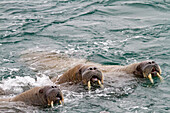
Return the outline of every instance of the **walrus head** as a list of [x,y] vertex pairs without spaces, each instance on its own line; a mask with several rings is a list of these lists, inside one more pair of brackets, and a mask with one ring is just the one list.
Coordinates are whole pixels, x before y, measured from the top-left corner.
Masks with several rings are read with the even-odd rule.
[[161,70],[160,66],[156,63],[154,62],[156,61],[144,61],[140,63],[139,64],[137,67],[135,72],[133,73],[136,75],[140,75],[141,77],[150,78],[148,79],[152,82],[150,83],[154,83],[154,82],[152,78],[153,77],[157,76],[161,79],[159,80],[163,80],[163,78],[159,75],[161,74]]
[[102,86],[103,82],[103,74],[102,73],[97,67],[93,66],[82,66],[79,71],[79,73],[80,73],[82,77],[82,81],[84,85],[87,85],[89,90],[91,89],[91,84],[92,86],[96,85],[100,85],[101,88],[103,88],[103,84]]
[[45,87],[40,89],[39,92],[41,94],[43,94],[46,101],[48,105],[49,106],[53,107],[55,103],[56,104],[62,104],[64,100],[63,97],[63,95],[60,89],[56,86],[45,86]]

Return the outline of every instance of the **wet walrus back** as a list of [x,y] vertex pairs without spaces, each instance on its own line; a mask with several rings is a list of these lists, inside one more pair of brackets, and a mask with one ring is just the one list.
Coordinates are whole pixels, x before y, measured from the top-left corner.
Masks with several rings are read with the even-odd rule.
[[42,87],[36,87],[32,89],[22,93],[13,98],[10,99],[10,101],[21,101],[27,104],[40,106],[41,105],[46,106],[47,104],[47,102],[43,96],[45,95],[39,93],[39,89]]

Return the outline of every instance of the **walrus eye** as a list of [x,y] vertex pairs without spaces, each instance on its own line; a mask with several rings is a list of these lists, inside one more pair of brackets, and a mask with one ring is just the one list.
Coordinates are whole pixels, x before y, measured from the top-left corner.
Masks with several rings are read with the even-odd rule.
[[41,89],[40,88],[39,93],[43,93],[43,89]]
[[137,66],[136,70],[139,71],[140,71],[140,66],[141,65]]
[[50,86],[53,88],[54,88],[54,86]]

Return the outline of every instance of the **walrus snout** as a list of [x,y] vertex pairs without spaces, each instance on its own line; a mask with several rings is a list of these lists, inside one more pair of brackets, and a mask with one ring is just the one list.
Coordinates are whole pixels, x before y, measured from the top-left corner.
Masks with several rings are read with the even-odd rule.
[[152,82],[150,83],[154,83],[153,79],[151,78],[157,76],[161,79],[159,80],[163,80],[164,79],[160,76],[161,72],[161,69],[159,65],[154,61],[145,61],[141,63],[140,63],[138,67],[137,68],[138,72],[139,70],[142,76],[143,74],[143,77],[150,78],[148,79]]
[[96,68],[95,70],[91,70],[91,68],[88,69],[82,73],[82,80],[86,81],[97,82],[95,81],[100,80],[103,84],[103,75],[101,71]]
[[49,106],[53,107],[55,103],[56,104],[63,104],[64,99],[63,96],[63,95],[60,89],[56,86],[50,86],[52,87],[48,89],[45,94],[47,101]]
[[103,75],[101,71],[96,67],[88,67],[82,74],[82,80],[84,85],[88,85],[88,89],[92,88],[91,87],[91,83],[93,85],[99,84],[97,85],[101,85],[99,86],[103,88],[103,84],[102,86],[103,82]]

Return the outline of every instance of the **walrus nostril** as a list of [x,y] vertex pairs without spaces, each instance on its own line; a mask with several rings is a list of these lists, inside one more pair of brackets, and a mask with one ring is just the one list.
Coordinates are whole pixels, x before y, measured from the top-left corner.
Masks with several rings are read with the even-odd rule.
[[90,67],[90,68],[87,69],[89,70],[96,70],[98,68],[94,67]]
[[155,63],[153,60],[152,63]]
[[89,68],[89,70],[93,70],[93,68]]
[[148,62],[148,64],[153,64],[150,62]]
[[50,86],[53,88],[54,88],[54,86]]

